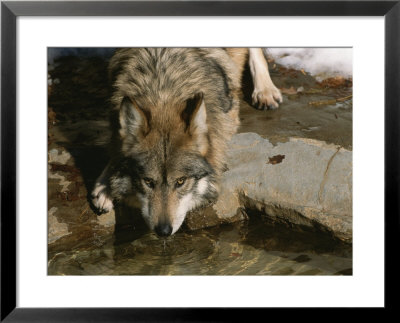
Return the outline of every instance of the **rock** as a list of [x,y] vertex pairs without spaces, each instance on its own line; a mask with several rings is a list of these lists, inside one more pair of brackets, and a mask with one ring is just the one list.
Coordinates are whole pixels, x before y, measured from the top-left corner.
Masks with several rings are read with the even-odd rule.
[[62,223],[58,222],[58,221],[55,215],[54,215],[57,210],[57,207],[52,207],[48,212],[48,244],[52,243],[61,238],[72,233],[68,231],[68,226],[66,223]]
[[219,225],[225,223],[231,223],[247,219],[247,215],[242,208],[237,208],[235,215],[228,217],[223,217],[219,216],[213,206],[208,206],[189,212],[187,215],[185,221],[186,226],[191,230],[196,230],[200,229],[214,226]]
[[51,149],[48,153],[48,162],[51,163],[57,163],[65,165],[70,160],[71,156],[72,155],[68,152],[64,150],[59,155],[59,150],[55,149]]
[[110,212],[102,214],[97,217],[97,223],[107,228],[112,227],[114,226],[116,222],[115,217],[115,212],[116,211],[112,210]]
[[[223,174],[221,192],[218,200],[212,207],[215,212],[212,223],[216,223],[215,216],[222,222],[229,222],[229,219],[238,219],[238,210],[249,209],[256,210],[276,220],[315,227],[329,231],[339,238],[350,242],[352,238],[352,152],[339,146],[311,139],[291,138],[289,142],[279,143],[275,146],[255,133],[242,133],[234,136],[231,141],[228,156],[228,171]],[[194,222],[189,218],[187,222]]]
[[56,173],[54,173],[49,170],[48,173],[48,179],[52,179],[59,180],[59,184],[61,187],[60,192],[63,193],[68,191],[68,188],[71,183],[71,182],[66,180],[65,178],[66,177]]

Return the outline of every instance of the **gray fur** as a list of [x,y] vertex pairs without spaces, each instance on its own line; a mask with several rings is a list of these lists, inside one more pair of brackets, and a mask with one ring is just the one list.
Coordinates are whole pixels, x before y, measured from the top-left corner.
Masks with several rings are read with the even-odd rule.
[[[226,146],[227,142],[236,131],[238,124],[238,115],[240,83],[240,70],[224,49],[216,48],[128,48],[118,50],[110,61],[110,76],[113,83],[114,92],[111,101],[115,110],[119,115],[119,128],[114,130],[116,141],[112,160],[101,177],[101,182],[108,185],[109,198],[117,203],[130,195],[135,194],[141,199],[143,214],[151,229],[162,223],[170,223],[173,228],[172,234],[179,228],[187,211],[216,199],[218,194],[218,180],[224,168]],[[203,126],[195,122],[207,123]]]

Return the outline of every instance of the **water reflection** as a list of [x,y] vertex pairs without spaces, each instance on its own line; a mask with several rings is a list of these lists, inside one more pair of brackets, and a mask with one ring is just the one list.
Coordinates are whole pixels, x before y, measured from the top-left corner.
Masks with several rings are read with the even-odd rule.
[[308,228],[290,227],[283,224],[274,224],[258,216],[252,216],[250,221],[190,232],[183,229],[173,236],[163,239],[158,238],[154,233],[149,232],[144,224],[128,225],[119,224],[113,237],[103,241],[102,247],[77,250],[71,252],[61,252],[49,256],[48,271],[49,275],[335,275],[352,275],[351,246],[338,241],[326,233],[312,231]]

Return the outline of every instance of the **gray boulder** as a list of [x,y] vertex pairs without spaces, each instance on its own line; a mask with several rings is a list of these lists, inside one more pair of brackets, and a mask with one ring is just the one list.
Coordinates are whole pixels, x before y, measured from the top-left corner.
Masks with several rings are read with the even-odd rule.
[[189,214],[187,221],[188,226],[193,229],[223,222],[231,222],[244,218],[246,210],[255,210],[275,220],[294,224],[310,226],[329,231],[342,240],[351,242],[352,236],[352,152],[339,146],[311,139],[291,138],[288,142],[280,143],[274,146],[267,140],[254,133],[242,133],[234,136],[231,141],[228,156],[228,166],[229,170],[224,173],[221,191],[218,201],[206,210],[195,211]]

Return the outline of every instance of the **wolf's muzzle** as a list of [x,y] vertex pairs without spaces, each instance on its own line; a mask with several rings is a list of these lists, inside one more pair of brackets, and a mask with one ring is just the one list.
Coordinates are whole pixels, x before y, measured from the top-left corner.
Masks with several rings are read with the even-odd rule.
[[155,226],[154,230],[158,236],[163,237],[165,237],[171,235],[172,231],[172,226],[167,223],[161,223],[156,226]]

